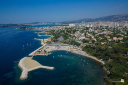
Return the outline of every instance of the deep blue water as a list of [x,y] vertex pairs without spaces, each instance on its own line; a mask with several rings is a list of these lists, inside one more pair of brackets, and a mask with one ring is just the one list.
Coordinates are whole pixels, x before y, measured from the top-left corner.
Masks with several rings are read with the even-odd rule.
[[47,36],[39,37],[38,37],[36,33],[33,33],[36,31],[28,30],[20,30],[19,28],[17,29],[14,27],[11,27],[7,28],[0,28],[0,68],[1,66],[0,73],[0,85],[103,85],[104,81],[103,82],[104,72],[102,69],[95,61],[90,59],[83,56],[68,52],[68,53],[65,51],[53,51],[51,55],[47,56],[36,56],[33,58],[43,65],[56,67],[54,68],[56,69],[52,70],[40,69],[30,72],[29,75],[28,79],[24,81],[19,80],[19,77],[21,72],[19,68],[17,67],[18,61],[22,58],[26,56],[34,50],[41,46],[40,41],[36,40],[33,39],[36,38],[47,38]]

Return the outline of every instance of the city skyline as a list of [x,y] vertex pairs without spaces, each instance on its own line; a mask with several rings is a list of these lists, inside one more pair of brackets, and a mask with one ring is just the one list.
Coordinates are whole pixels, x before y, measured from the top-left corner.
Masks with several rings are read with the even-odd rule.
[[85,18],[94,18],[106,16],[111,15],[124,14],[128,14],[127,8],[128,10],[128,4],[127,6],[128,1],[126,0],[89,0],[37,0],[25,0],[7,0],[5,1],[1,1],[0,6],[0,12],[1,10],[0,17],[0,24],[14,24],[14,23],[18,24],[23,23],[40,22],[60,22],[64,21],[77,20]]

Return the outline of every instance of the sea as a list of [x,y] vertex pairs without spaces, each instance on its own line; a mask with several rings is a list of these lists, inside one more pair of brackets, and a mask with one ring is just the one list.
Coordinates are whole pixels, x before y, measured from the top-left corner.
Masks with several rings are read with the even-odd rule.
[[[18,29],[21,27],[8,27],[6,28],[0,28],[0,85],[104,85],[104,77],[105,73],[101,66],[95,61],[91,59],[84,56],[80,55],[65,51],[52,51],[50,55],[46,56],[35,56],[33,59],[37,61],[41,64],[47,66],[51,66],[55,68],[54,70],[39,69],[29,72],[28,79],[24,80],[19,80],[19,79],[21,72],[21,71],[17,65],[18,65],[19,60],[23,58],[24,57],[29,56],[27,55],[41,46],[41,45],[40,41],[33,39],[36,38],[45,39],[51,37],[49,36],[44,36],[40,37],[34,32],[39,32],[41,31],[29,30],[22,30]],[[36,25],[38,26],[33,26],[35,27],[58,26],[56,25]],[[46,35],[44,34],[39,34],[42,35]]]

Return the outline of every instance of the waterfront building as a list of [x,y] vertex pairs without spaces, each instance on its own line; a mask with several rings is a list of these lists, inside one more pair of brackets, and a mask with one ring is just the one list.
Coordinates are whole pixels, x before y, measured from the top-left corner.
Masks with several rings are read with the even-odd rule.
[[77,25],[75,24],[69,24],[69,27],[75,27]]

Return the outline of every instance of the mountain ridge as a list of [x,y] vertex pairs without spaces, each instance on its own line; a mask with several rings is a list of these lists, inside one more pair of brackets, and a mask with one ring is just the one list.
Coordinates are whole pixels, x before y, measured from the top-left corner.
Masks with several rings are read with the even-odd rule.
[[85,18],[77,20],[68,21],[62,22],[65,23],[75,23],[88,22],[95,22],[104,21],[108,21],[112,22],[110,21],[115,22],[124,21],[128,21],[128,14],[121,14],[117,15],[112,15],[106,16],[95,18]]

